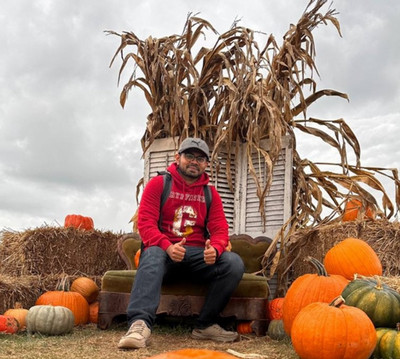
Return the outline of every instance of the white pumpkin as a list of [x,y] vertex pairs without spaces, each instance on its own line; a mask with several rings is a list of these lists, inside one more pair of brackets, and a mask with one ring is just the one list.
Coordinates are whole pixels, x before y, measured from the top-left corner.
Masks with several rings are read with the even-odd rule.
[[37,333],[48,335],[59,335],[68,333],[72,331],[74,326],[74,316],[72,311],[68,308],[62,306],[42,305],[37,305],[30,308],[26,318],[28,334]]

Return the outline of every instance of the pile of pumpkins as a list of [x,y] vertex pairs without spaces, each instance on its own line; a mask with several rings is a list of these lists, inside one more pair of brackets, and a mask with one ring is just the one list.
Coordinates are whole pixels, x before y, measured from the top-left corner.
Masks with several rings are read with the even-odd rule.
[[[0,333],[14,334],[19,331],[27,330],[29,334],[36,332],[47,335],[59,335],[71,332],[74,326],[89,323],[97,323],[99,302],[97,300],[99,292],[99,288],[93,280],[87,277],[77,277],[70,286],[68,277],[64,277],[57,285],[54,291],[49,291],[42,294],[37,300],[34,306],[29,309],[24,309],[20,303],[15,303],[14,308],[6,310],[4,314],[0,316]],[[65,217],[64,227],[74,227],[80,230],[89,231],[94,229],[93,218],[75,214],[70,214]]]
[[346,238],[327,252],[322,263],[308,256],[307,261],[316,268],[318,274],[305,274],[298,277],[290,286],[284,298],[275,298],[268,303],[268,311],[270,322],[267,334],[274,339],[290,338],[295,351],[303,359],[337,359],[400,358],[400,295],[396,290],[381,282],[382,265],[375,251],[363,240],[356,238]]
[[48,291],[39,296],[34,305],[29,310],[22,307],[21,303],[16,303],[14,308],[6,310],[3,315],[0,315],[0,333],[14,334],[20,331],[27,330],[28,334],[38,333],[46,335],[60,335],[69,333],[73,330],[74,326],[90,323],[97,323],[99,303],[98,302],[99,287],[93,280],[87,277],[78,277],[70,285],[68,277],[63,277],[53,291]]

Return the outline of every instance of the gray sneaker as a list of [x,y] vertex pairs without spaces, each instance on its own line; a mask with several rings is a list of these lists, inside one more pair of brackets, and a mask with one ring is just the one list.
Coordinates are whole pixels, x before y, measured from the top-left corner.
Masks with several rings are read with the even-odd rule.
[[133,322],[128,331],[120,340],[118,344],[118,349],[136,349],[146,347],[147,344],[150,337],[151,331],[143,320],[138,320]]
[[239,336],[237,332],[229,331],[222,329],[218,324],[214,324],[204,329],[194,329],[192,332],[192,338],[202,340],[212,340],[218,342],[233,342],[237,340]]

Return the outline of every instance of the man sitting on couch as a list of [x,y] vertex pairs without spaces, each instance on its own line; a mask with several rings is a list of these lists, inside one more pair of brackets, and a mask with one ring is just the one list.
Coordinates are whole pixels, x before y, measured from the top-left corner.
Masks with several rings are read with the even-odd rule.
[[[209,162],[209,149],[207,144],[199,138],[186,138],[181,144],[175,158],[175,162],[167,168],[172,178],[169,196],[160,210],[160,203],[164,185],[164,176],[156,176],[150,180],[143,191],[138,214],[138,229],[143,242],[143,248],[139,265],[131,293],[127,311],[129,330],[119,341],[118,349],[133,349],[145,347],[149,339],[159,303],[163,281],[184,277],[196,282],[208,283],[208,290],[203,307],[197,320],[196,328],[192,332],[192,337],[196,339],[230,342],[238,340],[238,333],[225,330],[217,324],[217,318],[226,305],[245,272],[243,262],[239,255],[225,250],[228,243],[228,226],[223,209],[222,201],[215,187],[209,185],[209,177],[205,171]],[[209,211],[206,205],[204,186],[209,186],[211,201]]]

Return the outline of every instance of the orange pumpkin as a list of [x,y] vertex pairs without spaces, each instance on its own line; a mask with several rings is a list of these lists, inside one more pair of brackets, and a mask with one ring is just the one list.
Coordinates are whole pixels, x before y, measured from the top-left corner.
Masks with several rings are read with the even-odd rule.
[[83,216],[82,215],[70,214],[70,215],[65,216],[64,227],[73,227],[84,230],[93,230],[94,228],[94,223],[92,218]]
[[336,297],[342,293],[348,282],[345,278],[339,275],[328,275],[323,265],[317,260],[314,258],[308,257],[305,259],[317,269],[317,274],[305,274],[297,278],[291,285],[287,291],[283,305],[283,314],[282,318],[284,323],[284,328],[287,334],[290,336],[293,323],[295,318],[302,308],[311,303],[316,302],[330,302]]
[[89,305],[87,301],[80,293],[74,292],[69,291],[69,287],[67,279],[63,279],[55,291],[49,291],[42,294],[36,301],[35,305],[45,305],[62,306],[67,308],[71,310],[74,315],[74,325],[84,324],[88,323],[89,317]]
[[141,252],[141,249],[137,250],[137,251],[134,257],[134,263],[136,270],[139,266]]
[[346,202],[342,220],[344,222],[349,221],[353,221],[357,219],[375,219],[376,215],[375,210],[372,206],[373,205],[368,205],[365,209],[365,207],[361,201],[355,198],[351,198]]
[[98,323],[98,319],[99,303],[97,300],[89,305],[89,322],[92,323]]
[[324,265],[328,273],[331,274],[341,275],[350,280],[354,279],[354,274],[358,274],[366,276],[382,275],[382,265],[380,260],[374,250],[363,240],[356,238],[348,237],[331,248],[326,254],[324,260]]
[[20,302],[16,302],[13,309],[8,309],[4,314],[4,315],[13,317],[18,321],[19,325],[19,330],[24,330],[26,327],[26,317],[28,313],[28,309],[23,308],[21,303]]
[[6,315],[0,315],[0,333],[11,334],[15,334],[19,329],[19,325],[18,321],[14,317]]
[[79,293],[86,299],[89,304],[97,300],[100,289],[99,288],[94,280],[91,279],[87,277],[77,277],[72,283],[70,289],[70,291]]
[[200,359],[237,359],[237,357],[223,352],[205,349],[191,348],[186,348],[159,354],[154,356],[149,357],[149,359],[189,359],[193,358]]
[[368,359],[374,350],[377,340],[376,332],[373,324],[366,314],[361,310],[355,307],[344,305],[344,301],[342,297],[337,297],[330,303],[315,302],[308,305],[301,310],[294,320],[291,332],[291,338],[294,349],[300,358],[315,359]]
[[280,319],[282,318],[283,314],[283,308],[284,298],[282,297],[278,297],[268,302],[267,309],[267,319],[271,320]]
[[248,322],[242,322],[237,324],[237,332],[240,334],[249,334],[253,332],[252,323],[251,321],[246,321]]

